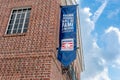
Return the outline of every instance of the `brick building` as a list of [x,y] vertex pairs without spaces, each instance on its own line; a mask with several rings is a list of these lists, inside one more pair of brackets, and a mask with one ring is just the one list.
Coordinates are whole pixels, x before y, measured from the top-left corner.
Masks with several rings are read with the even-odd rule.
[[[83,69],[82,64],[83,64],[82,59],[82,50],[78,49],[77,58],[68,69],[62,68],[60,62],[57,60],[56,55],[57,57],[57,52],[56,48],[58,47],[58,40],[60,20],[60,6],[62,5],[66,5],[67,1],[69,3],[67,5],[72,3],[70,1],[73,1],[72,0],[21,0],[0,0],[0,80],[80,80],[80,73]],[[79,18],[78,20],[78,27],[79,25]],[[77,44],[81,44],[80,40],[79,43]]]

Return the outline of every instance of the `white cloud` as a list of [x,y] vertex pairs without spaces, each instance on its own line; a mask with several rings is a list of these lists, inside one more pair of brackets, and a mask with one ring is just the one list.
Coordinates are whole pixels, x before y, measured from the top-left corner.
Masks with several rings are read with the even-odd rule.
[[90,8],[85,8],[83,9],[84,13],[86,13],[88,16],[89,17],[93,14],[91,13],[90,12]]
[[[90,8],[86,7],[87,8],[80,9],[80,17],[81,21],[80,19],[81,27],[82,30],[81,31],[83,37],[84,35],[83,40],[84,40],[83,43],[83,49],[84,47],[85,51],[89,49],[86,49],[88,48],[93,44],[91,43],[92,41],[93,40],[91,34],[90,36],[91,33],[94,29],[94,23],[90,18],[92,15],[91,11],[90,13]],[[90,46],[88,47],[86,48],[86,46]]]
[[[117,67],[120,66],[120,57],[118,58],[117,58],[120,54],[120,49],[119,51],[120,45],[120,30],[117,28],[113,26],[111,26],[107,29],[105,31],[102,35],[99,35],[99,38],[97,37],[98,35],[95,35],[98,33],[91,33],[94,31],[95,27],[95,23],[98,19],[102,13],[105,7],[106,7],[107,1],[106,2],[104,1],[101,7],[96,11],[94,15],[90,12],[90,8],[88,7],[81,9],[80,10],[80,15],[81,29],[83,45],[83,49],[85,65],[85,70],[82,74],[82,80],[111,80],[111,76],[109,76],[109,72],[108,74],[109,69],[108,67],[113,65],[113,66]],[[93,20],[91,18],[92,16]],[[102,48],[101,46],[102,44]]]
[[[80,12],[82,14],[80,14],[81,27],[83,45],[83,50],[85,62],[85,70],[82,74],[82,80],[112,80],[110,79],[111,75],[110,77],[108,73],[108,68],[106,67],[114,65],[116,67],[120,66],[120,58],[118,58],[116,57],[120,55],[120,49],[119,51],[120,45],[120,30],[118,28],[111,26],[107,29],[104,31],[106,32],[101,35],[99,35],[99,38],[95,36],[98,36],[98,35],[94,35],[92,32],[94,31],[95,27],[95,22],[91,20],[91,16],[94,15],[90,12],[90,8],[86,7],[88,8],[81,9]],[[99,44],[103,44],[103,46],[98,45],[98,43],[99,41]]]
[[118,28],[111,26],[109,28],[105,30],[105,33],[101,36],[101,40],[98,42],[100,43],[104,44],[103,45],[101,48],[102,53],[101,54],[102,57],[106,60],[109,65],[114,65],[112,64],[116,62],[115,61],[120,54],[120,48],[119,50],[120,46],[120,32],[119,28]]
[[[94,23],[90,18],[92,15],[91,11],[90,13],[90,8],[86,7],[87,8],[80,9],[80,13],[81,17],[80,15],[81,20],[80,20],[82,24],[80,25],[85,27],[81,27],[83,28],[82,32],[84,33],[85,31],[86,34],[90,34],[93,29],[94,31]],[[87,23],[87,24],[86,25],[86,23]]]
[[94,40],[93,43],[93,48],[95,49],[99,49],[99,47],[96,40]]
[[111,80],[108,75],[108,69],[106,68],[105,67],[103,71],[96,75],[94,75],[96,76],[91,79],[92,80]]
[[94,22],[95,24],[99,18],[103,12],[103,11],[105,8],[108,2],[109,1],[105,0],[104,1],[102,4],[94,14],[94,16],[92,18]]
[[119,66],[120,68],[120,56],[117,60],[116,58],[116,62]]
[[115,63],[111,66],[114,68],[120,69],[120,55],[119,55],[114,62]]
[[109,76],[108,75],[108,68],[104,67],[106,68],[102,69],[104,70],[98,73],[93,76],[84,78],[83,80],[111,80]]
[[[90,11],[90,8],[85,8],[80,10],[81,15],[80,19],[81,17],[81,24],[82,22],[81,27],[82,31],[81,29],[82,34],[83,44],[83,49],[85,61],[85,70],[82,74],[82,80],[99,80],[97,79],[102,80],[100,79],[106,80],[110,80],[108,76],[106,69],[105,71],[104,68],[106,66],[104,66],[106,63],[104,59],[102,57],[101,59],[100,52],[101,54],[100,50],[99,46],[98,46],[96,37],[91,34],[95,27],[94,24],[95,26],[94,22],[89,18],[93,15],[92,14]],[[103,74],[105,75],[102,75]]]
[[117,35],[119,43],[120,45],[120,30],[118,28],[111,26],[105,31],[106,34],[109,33],[113,32]]
[[99,65],[103,65],[106,66],[106,60],[102,58],[100,58]]
[[76,3],[79,3],[79,0],[75,0]]
[[120,9],[116,9],[115,11],[111,11],[108,16],[108,18],[112,18],[116,16],[120,13]]

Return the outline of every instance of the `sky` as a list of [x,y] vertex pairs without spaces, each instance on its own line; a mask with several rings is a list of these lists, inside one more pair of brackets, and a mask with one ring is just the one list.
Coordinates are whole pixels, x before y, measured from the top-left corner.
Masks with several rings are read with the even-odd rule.
[[84,59],[85,68],[84,72],[82,72],[81,76],[81,80],[120,80],[120,4],[120,0],[79,0],[80,4],[80,23],[81,27],[82,43]]

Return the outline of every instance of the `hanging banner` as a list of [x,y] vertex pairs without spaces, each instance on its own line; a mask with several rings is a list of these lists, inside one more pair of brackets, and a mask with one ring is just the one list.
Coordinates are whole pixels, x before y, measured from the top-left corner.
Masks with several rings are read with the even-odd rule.
[[60,29],[59,42],[58,55],[58,59],[64,66],[68,66],[69,65],[75,60],[76,56],[76,49],[77,45],[76,40],[77,42],[76,37],[76,19],[77,19],[76,15],[76,11],[77,5],[72,5],[68,6],[62,6],[61,9],[61,14],[60,25]]

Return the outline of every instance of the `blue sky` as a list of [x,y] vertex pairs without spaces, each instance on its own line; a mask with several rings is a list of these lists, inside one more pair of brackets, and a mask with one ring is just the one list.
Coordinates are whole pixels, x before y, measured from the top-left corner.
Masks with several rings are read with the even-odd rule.
[[120,0],[80,0],[80,19],[82,38],[83,46],[83,50],[85,66],[85,70],[81,75],[81,80],[120,80],[120,4]]

